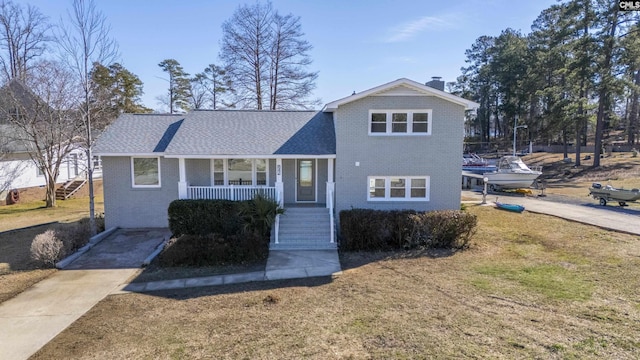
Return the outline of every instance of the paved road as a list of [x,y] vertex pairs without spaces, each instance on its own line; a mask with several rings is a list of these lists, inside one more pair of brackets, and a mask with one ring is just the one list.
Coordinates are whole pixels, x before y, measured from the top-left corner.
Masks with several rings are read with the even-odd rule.
[[[625,208],[613,205],[601,206],[594,202],[585,201],[581,201],[573,199],[572,203],[553,201],[547,198],[512,196],[500,194],[491,194],[487,196],[487,202],[491,203],[497,198],[502,202],[516,204],[524,206],[526,211],[546,214],[559,217],[578,222],[594,225],[606,229],[618,231],[633,234],[640,235],[640,211],[635,209]],[[463,197],[477,199],[476,201],[481,201],[482,195],[476,192],[470,191],[463,191]]]

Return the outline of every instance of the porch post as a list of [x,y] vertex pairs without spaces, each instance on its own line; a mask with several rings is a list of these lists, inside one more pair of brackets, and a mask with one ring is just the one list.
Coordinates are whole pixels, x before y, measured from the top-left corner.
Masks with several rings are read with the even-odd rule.
[[334,196],[335,187],[334,176],[334,159],[332,158],[327,159],[328,172],[326,194],[326,207],[332,210],[333,208],[334,198],[328,198]]
[[178,191],[178,195],[179,199],[188,199],[187,188],[186,173],[185,160],[184,158],[180,158],[178,159],[179,163],[179,174]]
[[282,174],[283,173],[282,158],[276,158],[276,182],[275,184],[277,201],[282,209],[284,206],[284,196]]

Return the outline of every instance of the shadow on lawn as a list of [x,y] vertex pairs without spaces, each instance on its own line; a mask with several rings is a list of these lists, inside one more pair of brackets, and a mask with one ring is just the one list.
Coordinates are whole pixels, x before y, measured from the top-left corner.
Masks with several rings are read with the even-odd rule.
[[[333,276],[323,276],[319,277],[314,277],[280,280],[257,281],[235,284],[188,288],[168,290],[161,290],[150,292],[143,292],[147,295],[167,298],[177,300],[184,300],[207,296],[222,295],[243,292],[247,292],[271,290],[293,287],[315,287],[327,285],[334,281]],[[340,262],[343,271],[353,269],[364,266],[368,264],[380,261],[403,259],[412,259],[424,257],[435,258],[449,257],[453,255],[458,251],[447,249],[418,249],[406,251],[364,252],[340,252]],[[268,295],[263,302],[271,302]]]
[[[204,287],[199,287],[168,290],[162,290],[151,292],[144,292],[145,295],[159,297],[176,300],[185,300],[208,296],[222,295],[249,292],[274,290],[291,287],[316,287],[330,284],[334,279],[330,276],[318,277],[280,280],[261,281]],[[265,302],[271,301],[265,297]]]

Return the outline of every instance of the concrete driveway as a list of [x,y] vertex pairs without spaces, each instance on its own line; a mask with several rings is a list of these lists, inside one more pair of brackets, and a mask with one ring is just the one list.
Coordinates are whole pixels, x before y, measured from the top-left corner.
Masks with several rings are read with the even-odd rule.
[[[601,206],[595,203],[570,204],[546,200],[545,198],[512,196],[500,194],[492,194],[487,197],[487,203],[491,205],[497,196],[500,202],[515,204],[524,206],[526,211],[551,215],[569,220],[592,225],[607,229],[633,234],[640,235],[640,212],[633,209],[623,208],[616,206]],[[473,198],[478,199],[470,202],[477,203],[481,201],[482,197],[481,193],[470,191],[463,191],[464,198]]]
[[16,297],[0,304],[0,359],[15,360],[26,359],[38,350],[100,301],[136,274],[145,259],[171,235],[167,229],[121,229],[110,235],[73,262],[63,270],[36,284]]

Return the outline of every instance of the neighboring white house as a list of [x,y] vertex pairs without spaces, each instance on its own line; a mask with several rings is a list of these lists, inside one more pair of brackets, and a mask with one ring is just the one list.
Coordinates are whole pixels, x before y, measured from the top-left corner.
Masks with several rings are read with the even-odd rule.
[[[23,189],[33,187],[43,187],[47,184],[44,175],[32,159],[24,146],[14,144],[6,147],[0,157],[0,201],[5,199],[7,191],[13,189]],[[60,166],[59,173],[56,183],[61,184],[78,177],[85,176],[85,170],[87,165],[86,156],[86,151],[82,148],[78,147],[73,149],[65,158]],[[102,172],[100,162],[96,160],[94,174],[94,178],[101,178]],[[0,125],[0,131],[6,131],[8,125]]]
[[335,247],[334,225],[341,210],[354,208],[432,210],[460,208],[460,160],[462,154],[465,111],[477,107],[476,103],[408,79],[400,79],[327,104],[322,111],[264,111],[230,110],[196,111],[185,114],[123,114],[97,140],[95,154],[102,156],[106,227],[166,227],[169,202],[178,199],[249,199],[258,193],[271,196],[287,209],[282,225],[290,228],[280,229],[277,222],[272,248],[314,249]]
[[[17,80],[13,80],[0,90],[0,194],[0,201],[5,200],[7,190],[46,186],[46,181],[44,175],[30,155],[33,145],[28,139],[28,136],[19,136],[23,133],[17,126],[10,121],[10,117],[18,116],[19,111],[15,109],[15,100],[5,100],[14,96],[20,99],[25,109],[33,108],[38,101],[32,100],[38,97]],[[83,175],[87,165],[86,152],[84,148],[78,145],[73,147],[69,154],[65,156],[59,170],[59,175],[55,183],[63,183]],[[101,170],[99,161],[97,161],[97,177],[101,177]],[[41,107],[43,102],[39,101]]]

